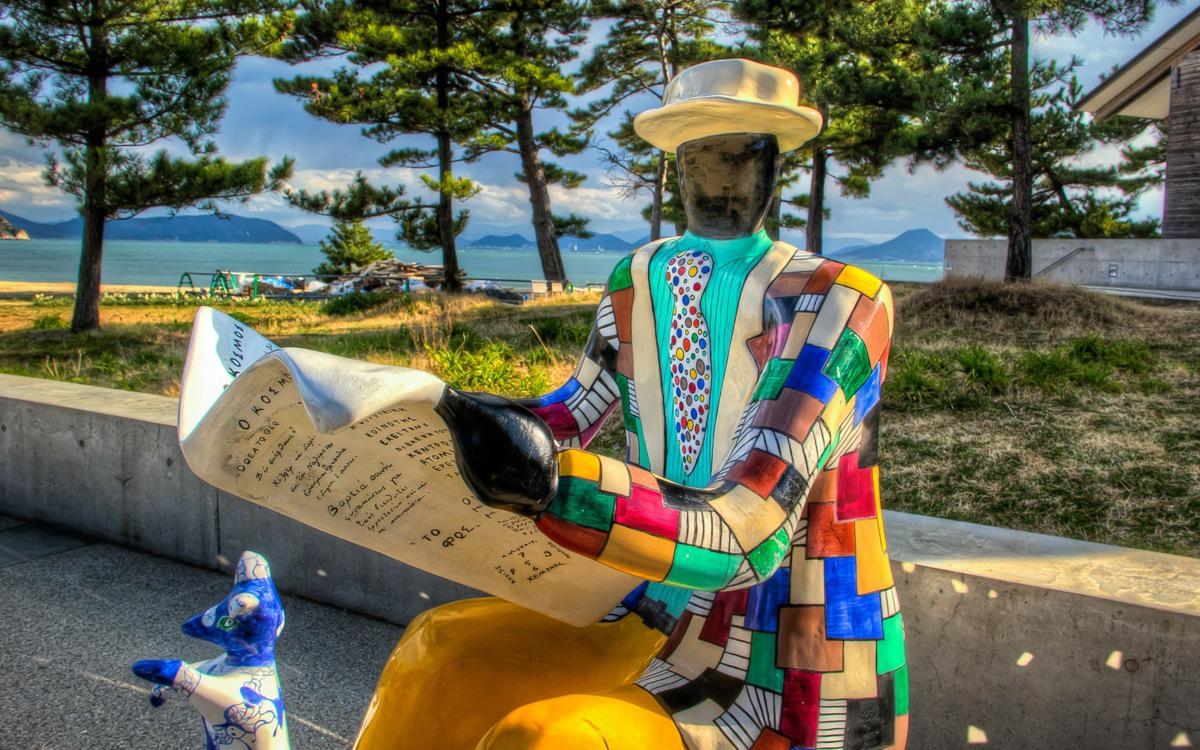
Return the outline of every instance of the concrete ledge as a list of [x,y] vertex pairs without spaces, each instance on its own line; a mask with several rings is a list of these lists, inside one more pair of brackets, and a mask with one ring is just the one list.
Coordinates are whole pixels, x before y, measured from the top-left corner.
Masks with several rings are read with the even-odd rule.
[[[1069,284],[1102,287],[1200,291],[1200,239],[1140,239],[1118,240],[1068,239],[1034,239],[1032,253],[1032,273],[1038,277]],[[1003,279],[1007,247],[1007,240],[946,240],[943,268],[946,276],[980,277],[998,280]]]
[[210,568],[230,570],[243,549],[255,549],[269,556],[275,575],[284,590],[403,625],[433,604],[479,594],[473,590],[415,569],[330,536],[261,507],[219,491],[196,478],[186,466],[177,441],[177,399],[46,380],[0,375],[0,513],[62,526],[90,536]]
[[[1200,560],[1158,554],[899,513],[888,513],[887,529],[909,642],[913,748],[967,747],[968,743],[1008,748],[1132,748],[1200,745]],[[0,374],[0,513],[56,524],[96,537],[206,567],[227,569],[242,549],[253,548],[269,555],[278,581],[290,592],[402,624],[429,606],[474,594],[470,590],[361,549],[205,485],[187,471],[175,438],[175,399]]]

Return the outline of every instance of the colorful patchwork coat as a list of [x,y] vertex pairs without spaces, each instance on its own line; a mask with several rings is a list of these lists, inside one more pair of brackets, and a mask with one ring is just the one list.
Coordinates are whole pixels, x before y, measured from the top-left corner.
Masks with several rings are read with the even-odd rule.
[[[705,364],[679,349],[679,367],[662,348],[704,339],[684,331],[689,307],[656,310],[649,272],[656,253],[672,251],[671,239],[644,247],[619,263],[610,278],[584,358],[567,385],[529,405],[548,423],[565,449],[559,454],[560,481],[555,499],[536,523],[546,535],[575,551],[648,581],[628,596],[612,617],[636,616],[670,636],[639,682],[673,718],[689,748],[903,748],[908,726],[908,683],[901,617],[887,552],[880,502],[877,460],[879,402],[893,327],[893,305],[889,288],[865,271],[775,241],[750,270],[740,290],[721,383],[709,383],[710,483],[699,488],[663,474],[671,450],[681,451],[693,402],[685,396]],[[585,451],[603,421],[620,407],[629,449],[625,463]],[[662,315],[675,314],[670,341],[662,339]],[[696,271],[673,261],[666,279]],[[667,366],[680,377],[662,377]]]

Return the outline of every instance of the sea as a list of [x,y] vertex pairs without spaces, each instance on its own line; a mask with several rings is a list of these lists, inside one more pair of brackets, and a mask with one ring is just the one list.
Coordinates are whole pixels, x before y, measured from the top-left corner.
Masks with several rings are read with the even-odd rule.
[[[203,243],[117,240],[105,242],[101,276],[105,284],[178,286],[184,274],[189,272],[196,287],[208,285],[208,275],[218,270],[267,276],[308,274],[325,259],[318,245],[291,244]],[[75,281],[81,250],[80,240],[53,240],[0,241],[0,281],[49,282]],[[495,279],[515,288],[528,287],[530,279],[542,278],[538,256],[534,249],[482,248],[461,248],[460,263],[471,279]],[[569,278],[576,286],[604,282],[620,256],[612,252],[563,252],[563,258]],[[941,264],[919,264],[859,262],[860,266],[888,281],[931,282],[942,278]],[[393,251],[398,260],[440,265],[440,254],[395,247]]]

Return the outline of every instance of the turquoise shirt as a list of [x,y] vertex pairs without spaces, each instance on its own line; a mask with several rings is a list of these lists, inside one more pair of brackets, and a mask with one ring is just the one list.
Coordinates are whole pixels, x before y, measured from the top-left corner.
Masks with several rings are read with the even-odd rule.
[[[763,229],[751,236],[724,240],[707,238],[688,232],[678,239],[666,242],[656,250],[647,267],[655,321],[666,426],[666,447],[663,477],[686,486],[701,487],[709,484],[714,469],[712,452],[713,436],[720,408],[719,401],[739,302],[746,278],[774,243]],[[686,474],[682,457],[676,446],[674,421],[673,388],[670,365],[671,349],[669,345],[674,301],[666,276],[668,263],[678,253],[693,250],[705,251],[715,260],[712,273],[700,299],[700,311],[708,327],[711,370],[711,405],[702,448],[691,474]]]

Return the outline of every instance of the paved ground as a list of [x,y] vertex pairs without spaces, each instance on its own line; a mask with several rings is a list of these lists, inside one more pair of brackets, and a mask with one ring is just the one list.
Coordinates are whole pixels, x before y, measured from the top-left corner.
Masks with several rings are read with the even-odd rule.
[[[139,658],[205,659],[216,654],[214,646],[182,636],[179,623],[223,598],[233,582],[227,576],[105,544],[92,542],[0,516],[0,743],[0,750],[202,748],[204,743],[198,717],[190,707],[174,702],[154,710],[147,702],[148,690],[128,669]],[[285,595],[287,622],[278,650],[293,746],[299,750],[347,747],[351,743],[382,666],[401,633],[400,627]]]

